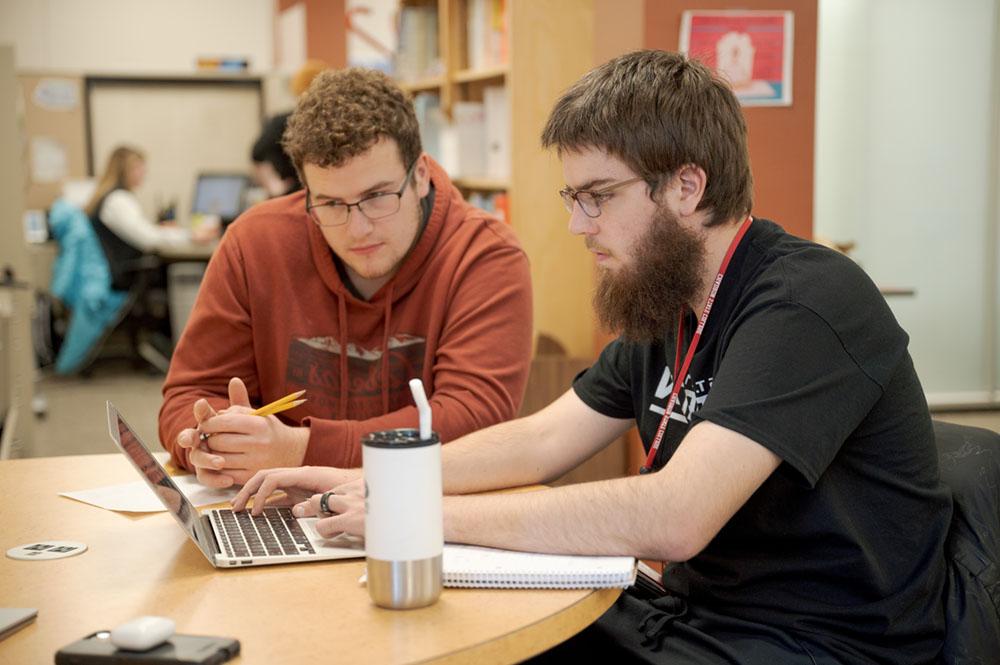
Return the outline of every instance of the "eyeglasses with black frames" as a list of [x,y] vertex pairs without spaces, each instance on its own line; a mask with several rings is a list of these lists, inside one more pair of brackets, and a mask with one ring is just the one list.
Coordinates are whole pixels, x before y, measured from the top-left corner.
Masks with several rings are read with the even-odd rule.
[[559,193],[568,212],[572,213],[574,204],[576,202],[587,217],[596,218],[602,214],[601,205],[610,198],[619,189],[644,179],[640,177],[634,177],[597,190],[574,190],[568,187],[563,188]]
[[413,160],[401,185],[396,192],[376,192],[362,198],[356,202],[350,203],[339,201],[332,201],[314,204],[311,199],[311,193],[307,192],[306,210],[315,224],[321,227],[333,227],[345,225],[349,220],[351,209],[356,207],[368,220],[376,220],[390,216],[399,211],[401,204],[401,198],[414,173],[417,160]]

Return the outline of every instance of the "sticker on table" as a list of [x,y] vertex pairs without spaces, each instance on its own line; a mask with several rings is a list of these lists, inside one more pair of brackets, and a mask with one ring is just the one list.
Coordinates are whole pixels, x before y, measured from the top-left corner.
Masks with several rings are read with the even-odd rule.
[[73,541],[41,541],[21,545],[7,550],[6,554],[8,558],[19,560],[48,560],[75,556],[86,551],[88,546],[84,543]]

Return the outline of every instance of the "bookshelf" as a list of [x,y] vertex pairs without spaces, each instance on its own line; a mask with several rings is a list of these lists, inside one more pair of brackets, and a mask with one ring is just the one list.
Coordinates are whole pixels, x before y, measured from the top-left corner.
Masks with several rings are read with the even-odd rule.
[[[540,133],[557,98],[565,89],[595,65],[595,14],[603,3],[611,6],[608,0],[402,0],[401,12],[427,13],[415,22],[436,29],[437,52],[424,58],[426,65],[414,77],[401,79],[400,84],[414,95],[423,128],[438,123],[453,123],[471,110],[467,103],[482,103],[494,94],[502,98],[507,145],[506,172],[467,173],[440,159],[463,194],[477,205],[499,195],[506,201],[509,219],[531,260],[534,295],[534,317],[536,332],[556,339],[573,356],[593,358],[595,326],[591,304],[593,264],[580,239],[567,232],[567,214],[556,192],[564,185],[558,156],[540,148]],[[498,5],[503,11],[501,42],[470,26],[470,18]],[[468,48],[471,43],[490,42],[496,54],[478,54]],[[432,137],[423,141],[431,155],[440,156],[440,148]]]
[[427,78],[416,79],[401,83],[401,87],[412,94],[423,92],[437,92],[444,84],[445,79],[440,76],[425,77]]
[[472,83],[494,81],[503,82],[509,71],[508,67],[503,65],[482,69],[466,69],[456,70],[452,79],[457,83]]
[[457,177],[452,181],[459,189],[484,192],[494,192],[505,191],[510,188],[510,181],[503,179],[493,179],[482,177]]

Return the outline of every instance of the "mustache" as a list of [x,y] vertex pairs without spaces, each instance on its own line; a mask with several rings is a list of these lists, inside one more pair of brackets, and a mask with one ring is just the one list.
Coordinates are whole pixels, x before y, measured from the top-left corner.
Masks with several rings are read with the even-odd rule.
[[600,245],[589,236],[584,239],[586,248],[591,251],[595,251],[604,254],[611,255],[610,250]]

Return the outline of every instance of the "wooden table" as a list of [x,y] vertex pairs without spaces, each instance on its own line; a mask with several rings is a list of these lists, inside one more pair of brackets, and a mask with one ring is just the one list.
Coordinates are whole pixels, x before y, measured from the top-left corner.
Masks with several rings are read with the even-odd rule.
[[364,566],[363,559],[223,570],[214,569],[166,512],[142,516],[110,512],[60,496],[56,493],[130,481],[138,478],[122,455],[114,454],[0,461],[0,484],[5,498],[0,507],[0,550],[40,540],[82,541],[90,547],[83,555],[51,561],[18,561],[0,556],[0,607],[38,607],[37,621],[0,642],[0,663],[51,663],[56,650],[94,631],[110,628],[142,614],[163,615],[175,620],[178,632],[239,638],[243,663],[413,663],[509,663],[526,659],[574,635],[599,617],[619,597],[619,589],[546,591],[445,589],[436,605],[416,610],[392,611],[375,607],[358,581]]

